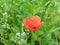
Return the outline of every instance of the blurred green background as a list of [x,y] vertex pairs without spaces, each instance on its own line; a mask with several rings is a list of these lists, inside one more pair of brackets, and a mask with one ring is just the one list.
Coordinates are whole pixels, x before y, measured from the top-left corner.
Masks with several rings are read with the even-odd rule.
[[[0,45],[60,45],[60,0],[0,0]],[[43,22],[44,22],[44,26],[36,32],[34,33],[33,34],[32,39],[31,36],[30,31],[27,30],[24,25],[24,19],[27,17],[31,18],[33,16],[36,15],[40,16]],[[32,43],[29,42],[33,41],[32,42]]]

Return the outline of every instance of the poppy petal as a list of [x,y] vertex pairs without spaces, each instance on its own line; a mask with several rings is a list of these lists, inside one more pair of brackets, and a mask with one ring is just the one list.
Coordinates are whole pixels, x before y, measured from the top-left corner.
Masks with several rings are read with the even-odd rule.
[[33,15],[32,20],[35,24],[39,24],[41,20],[39,16],[34,16]]
[[39,26],[36,27],[41,28],[43,26],[44,22],[40,22]]
[[31,30],[33,25],[35,24],[27,17],[24,21],[25,22],[26,28]]
[[32,30],[35,32],[36,31],[43,26],[44,22],[41,22],[41,20],[39,16],[33,16],[31,20],[27,17],[28,18],[25,18],[24,22],[27,29]]
[[35,27],[37,28],[33,31],[36,31],[43,26],[44,22],[40,22],[40,24]]

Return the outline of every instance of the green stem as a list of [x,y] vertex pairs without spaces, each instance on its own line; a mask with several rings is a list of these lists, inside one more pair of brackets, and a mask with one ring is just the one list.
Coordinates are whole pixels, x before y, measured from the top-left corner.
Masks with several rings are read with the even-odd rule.
[[33,34],[34,36],[33,31],[29,32],[33,35],[31,37],[31,41],[30,45],[34,45],[34,41]]
[[55,32],[56,41],[56,45],[58,45],[58,43],[57,34]]
[[34,15],[34,0],[32,0],[32,15]]

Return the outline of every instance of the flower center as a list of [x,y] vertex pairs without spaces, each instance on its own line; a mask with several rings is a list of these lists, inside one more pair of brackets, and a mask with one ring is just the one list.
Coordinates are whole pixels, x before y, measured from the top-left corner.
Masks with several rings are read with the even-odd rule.
[[35,29],[36,27],[37,26],[32,26],[32,29]]

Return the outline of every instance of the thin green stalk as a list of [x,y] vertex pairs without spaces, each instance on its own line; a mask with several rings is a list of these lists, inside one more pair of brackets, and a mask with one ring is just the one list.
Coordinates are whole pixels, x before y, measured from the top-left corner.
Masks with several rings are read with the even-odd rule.
[[32,15],[34,15],[34,0],[32,0]]
[[58,43],[57,34],[55,32],[56,41],[56,45],[60,44]]
[[34,40],[33,36],[33,34],[34,36],[33,31],[31,31],[32,36],[31,37],[31,45],[34,45]]
[[60,27],[56,28],[53,29],[53,27],[50,31],[50,33],[51,33],[59,29],[60,29]]

